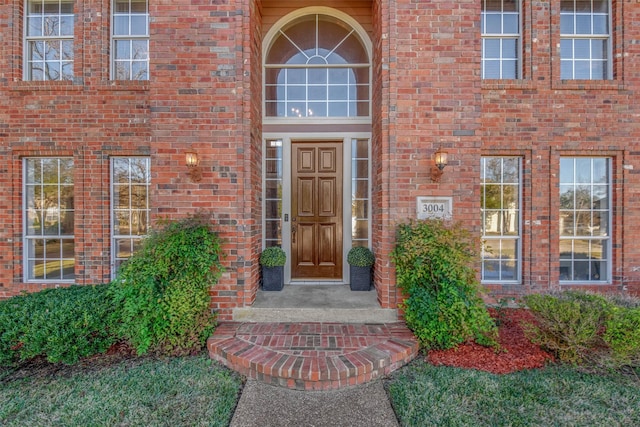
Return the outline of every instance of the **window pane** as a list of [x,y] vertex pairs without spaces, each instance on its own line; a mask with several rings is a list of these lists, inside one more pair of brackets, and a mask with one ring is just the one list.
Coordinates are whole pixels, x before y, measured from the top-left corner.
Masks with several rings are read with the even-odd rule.
[[609,24],[608,15],[594,15],[593,18],[593,34],[602,34],[604,35],[609,34],[609,29],[608,22]]
[[519,27],[519,14],[505,14],[503,20],[504,29],[503,27],[503,33],[508,34],[517,34],[520,32]]
[[485,34],[503,34],[502,27],[502,15],[494,13],[487,13],[485,16]]
[[136,15],[130,17],[131,29],[131,35],[146,35],[148,26],[147,24],[147,20],[146,16],[134,16]]
[[575,34],[592,34],[591,21],[591,15],[585,15],[581,14],[575,16]]
[[114,19],[114,35],[128,35],[129,33],[129,17],[125,15],[126,16],[115,16]]

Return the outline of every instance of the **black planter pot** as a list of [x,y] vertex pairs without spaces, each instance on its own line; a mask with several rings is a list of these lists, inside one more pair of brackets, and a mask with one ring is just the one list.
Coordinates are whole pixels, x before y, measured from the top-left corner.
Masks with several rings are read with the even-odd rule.
[[262,266],[262,278],[263,280],[262,287],[264,291],[282,291],[284,284],[284,266],[268,267]]
[[362,267],[350,265],[350,287],[351,291],[370,291],[372,279],[371,274],[372,270],[370,266]]

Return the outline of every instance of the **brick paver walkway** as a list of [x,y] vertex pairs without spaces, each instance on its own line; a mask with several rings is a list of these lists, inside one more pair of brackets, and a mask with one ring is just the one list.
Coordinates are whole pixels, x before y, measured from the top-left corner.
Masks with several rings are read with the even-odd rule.
[[219,325],[214,334],[208,341],[209,354],[214,359],[250,378],[276,385],[298,390],[328,390],[361,384],[387,374],[404,365],[416,356],[418,349],[417,341],[404,323],[374,324],[302,323],[251,323],[227,322]]

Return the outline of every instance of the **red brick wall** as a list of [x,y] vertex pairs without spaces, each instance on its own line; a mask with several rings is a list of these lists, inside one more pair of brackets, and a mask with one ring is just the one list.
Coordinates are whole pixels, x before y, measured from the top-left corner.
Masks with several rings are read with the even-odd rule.
[[[22,282],[22,159],[27,156],[74,156],[76,191],[76,272],[79,284],[109,281],[109,157],[113,155],[151,155],[153,217],[180,217],[200,209],[210,210],[225,242],[227,272],[212,292],[212,306],[228,319],[231,307],[249,305],[255,298],[259,274],[257,259],[261,246],[261,114],[261,45],[263,35],[281,15],[314,3],[249,0],[206,2],[192,0],[151,1],[151,78],[149,82],[114,82],[109,80],[109,0],[76,1],[75,82],[22,82],[22,0],[0,4],[0,298],[44,288],[44,284]],[[394,308],[398,300],[393,267],[389,259],[397,222],[415,217],[416,196],[452,196],[455,218],[479,233],[479,168],[481,155],[517,155],[523,157],[523,285],[490,287],[497,296],[558,288],[558,219],[557,182],[559,156],[604,155],[614,158],[614,283],[608,288],[640,290],[640,235],[636,226],[640,217],[640,135],[638,93],[639,82],[640,3],[614,1],[614,80],[605,82],[561,82],[558,78],[558,2],[524,1],[524,80],[513,82],[480,80],[480,3],[475,0],[322,2],[353,15],[371,35],[373,44],[372,122],[373,204],[373,246],[377,256],[375,281],[381,305]],[[440,183],[430,182],[431,155],[442,145],[451,157]],[[187,177],[183,152],[191,147],[200,154],[203,180],[194,184]]]
[[[374,102],[374,155],[373,212],[374,248],[377,255],[376,277],[379,294],[383,306],[395,307],[397,300],[394,271],[388,256],[394,245],[395,229],[398,223],[416,217],[416,196],[452,196],[456,219],[463,221],[476,230],[479,223],[479,198],[475,197],[478,187],[480,144],[480,102],[481,98],[479,74],[479,3],[475,1],[443,1],[421,2],[401,0],[393,2],[382,2],[374,7],[374,22],[378,25],[374,40],[375,77]],[[433,163],[431,157],[440,146],[450,153],[449,165],[439,184],[432,182],[430,172]]]

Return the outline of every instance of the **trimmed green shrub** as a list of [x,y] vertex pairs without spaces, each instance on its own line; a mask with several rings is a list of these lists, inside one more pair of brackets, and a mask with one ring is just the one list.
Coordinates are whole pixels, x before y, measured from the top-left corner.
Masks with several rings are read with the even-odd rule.
[[67,364],[73,364],[81,358],[105,352],[116,340],[112,327],[114,306],[107,295],[108,285],[74,286],[65,288],[47,289],[40,292],[20,295],[0,302],[0,365],[12,365],[39,356],[44,356],[49,362],[61,362]]
[[111,295],[118,309],[121,323],[119,330],[121,336],[129,340],[140,355],[150,350],[171,355],[187,354],[201,349],[215,327],[215,316],[209,308],[210,301],[209,290],[217,281],[223,269],[220,259],[222,252],[221,241],[216,233],[212,230],[209,217],[200,213],[178,221],[162,221],[143,242],[142,248],[131,257],[119,270],[117,279],[112,282]]
[[617,368],[627,365],[635,367],[640,366],[640,300],[626,295],[617,294],[611,295],[600,295],[579,291],[565,291],[565,292],[540,295],[531,295],[524,297],[524,301],[536,318],[536,325],[529,324],[525,326],[525,331],[530,339],[553,353],[562,361],[574,364],[601,366]]
[[524,301],[537,320],[537,325],[527,324],[524,329],[528,337],[535,343],[552,352],[562,361],[577,364],[581,364],[593,349],[602,345],[602,340],[599,335],[607,316],[608,303],[602,296],[576,291],[568,291],[563,293],[553,294],[533,294],[524,297]]
[[640,367],[640,308],[631,308],[618,306],[614,306],[610,311],[610,316],[607,320],[605,326],[605,331],[603,335],[604,340],[611,350],[611,358],[614,366],[629,365]]
[[406,299],[401,304],[408,327],[412,329],[422,346],[428,349],[448,349],[473,338],[478,344],[497,347],[497,327],[488,312],[480,296],[480,288],[473,265],[476,259],[475,245],[470,233],[459,224],[450,224],[440,220],[425,220],[399,225],[396,244],[391,256],[396,268],[396,276],[398,285],[406,295]]
[[375,259],[373,252],[369,248],[362,246],[357,246],[350,249],[348,253],[347,260],[348,264],[359,267],[368,267],[374,265]]
[[259,263],[263,266],[268,268],[273,267],[284,266],[286,262],[286,254],[283,249],[277,246],[271,246],[273,247],[268,247],[263,250],[260,256]]

